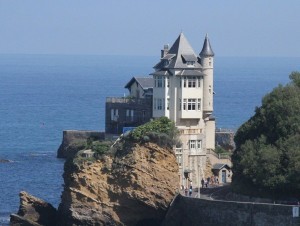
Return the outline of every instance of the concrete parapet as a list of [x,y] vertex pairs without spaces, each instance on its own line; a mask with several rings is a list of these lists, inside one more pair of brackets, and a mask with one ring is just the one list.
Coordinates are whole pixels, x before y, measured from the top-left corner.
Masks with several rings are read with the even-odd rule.
[[94,131],[74,130],[67,130],[63,131],[63,137],[62,142],[57,152],[57,157],[60,158],[65,158],[75,155],[78,150],[75,149],[71,147],[72,145],[73,144],[86,141],[89,139],[98,140],[104,140],[105,138],[105,132]]

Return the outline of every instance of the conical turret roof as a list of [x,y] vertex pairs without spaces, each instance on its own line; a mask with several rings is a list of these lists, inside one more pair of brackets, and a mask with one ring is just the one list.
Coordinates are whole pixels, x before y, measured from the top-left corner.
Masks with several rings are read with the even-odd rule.
[[205,57],[213,57],[214,55],[214,53],[211,47],[208,37],[207,33],[204,41],[203,47],[199,55],[202,57],[202,56]]

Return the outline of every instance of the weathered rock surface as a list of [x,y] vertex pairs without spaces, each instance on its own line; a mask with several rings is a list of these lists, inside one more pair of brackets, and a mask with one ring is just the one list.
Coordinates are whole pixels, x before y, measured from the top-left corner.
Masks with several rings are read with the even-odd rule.
[[235,144],[234,139],[235,133],[232,131],[228,130],[224,129],[226,130],[222,130],[216,131],[215,135],[215,139],[216,145],[218,145],[225,149],[225,150],[232,151],[235,149]]
[[10,163],[11,161],[7,159],[0,159],[0,163]]
[[24,192],[20,192],[20,205],[19,210],[17,214],[13,214],[11,215],[10,224],[12,226],[37,226],[41,225],[46,226],[51,226],[56,225],[56,220],[57,210],[50,204],[27,193],[23,191]]
[[59,219],[59,225],[159,225],[166,213],[168,206],[174,197],[178,186],[178,167],[174,152],[170,149],[166,148],[162,148],[155,144],[151,143],[147,143],[142,145],[130,143],[126,143],[121,149],[116,151],[115,155],[111,156],[106,156],[102,159],[94,162],[88,162],[76,164],[70,159],[66,162],[64,175],[65,187],[62,196],[62,201],[58,209]]

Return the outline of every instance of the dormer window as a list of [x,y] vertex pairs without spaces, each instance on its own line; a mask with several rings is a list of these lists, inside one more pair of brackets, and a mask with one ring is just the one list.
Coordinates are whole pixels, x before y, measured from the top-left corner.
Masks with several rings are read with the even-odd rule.
[[195,62],[193,61],[188,61],[185,63],[189,66],[194,66],[195,64]]
[[189,67],[190,67],[194,66],[196,61],[197,61],[197,57],[193,54],[183,54],[181,55],[182,57],[183,63],[184,63]]
[[168,66],[169,64],[169,60],[165,59],[163,62],[164,67]]

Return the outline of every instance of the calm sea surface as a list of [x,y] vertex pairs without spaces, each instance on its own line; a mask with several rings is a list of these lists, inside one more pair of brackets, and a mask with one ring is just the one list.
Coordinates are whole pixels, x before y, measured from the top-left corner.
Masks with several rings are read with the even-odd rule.
[[[160,57],[102,56],[42,55],[0,55],[0,159],[10,159],[11,163],[0,163],[0,225],[6,225],[9,220],[10,213],[17,212],[19,204],[19,191],[24,190],[49,202],[57,207],[59,202],[63,184],[62,175],[64,161],[56,158],[56,151],[62,139],[62,131],[68,129],[97,130],[104,130],[105,96],[122,96],[127,93],[123,86],[134,76],[146,76],[153,71],[152,67],[157,63]],[[236,129],[254,113],[255,107],[260,105],[261,97],[280,83],[285,84],[289,81],[288,76],[291,71],[300,71],[300,58],[251,58],[215,57],[215,81],[214,88],[215,94],[214,105],[217,127],[224,128]]]

